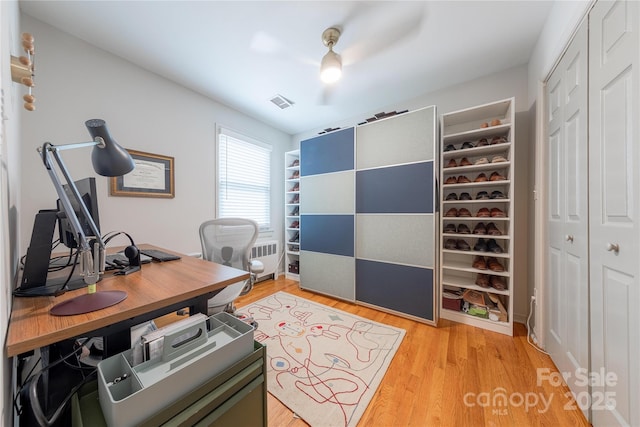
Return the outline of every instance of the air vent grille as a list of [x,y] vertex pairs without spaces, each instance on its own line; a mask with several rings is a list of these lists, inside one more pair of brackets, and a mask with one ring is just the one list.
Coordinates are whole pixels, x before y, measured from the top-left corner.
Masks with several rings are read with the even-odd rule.
[[270,99],[270,101],[281,109],[285,109],[292,106],[294,103],[283,96],[281,95],[276,95]]

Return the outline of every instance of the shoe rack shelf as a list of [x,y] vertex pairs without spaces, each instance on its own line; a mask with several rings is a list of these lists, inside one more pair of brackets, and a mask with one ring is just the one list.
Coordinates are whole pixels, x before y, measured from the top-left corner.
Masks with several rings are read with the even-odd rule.
[[508,335],[513,335],[513,228],[514,150],[515,146],[514,111],[514,98],[512,98],[441,115],[440,121],[441,137],[440,199],[441,212],[440,219],[440,317],[446,319],[479,327]]
[[285,259],[286,263],[285,268],[285,275],[287,278],[299,281],[299,275],[300,235],[299,231],[300,225],[299,205],[300,191],[300,159],[299,150],[293,150],[285,153],[285,225]]

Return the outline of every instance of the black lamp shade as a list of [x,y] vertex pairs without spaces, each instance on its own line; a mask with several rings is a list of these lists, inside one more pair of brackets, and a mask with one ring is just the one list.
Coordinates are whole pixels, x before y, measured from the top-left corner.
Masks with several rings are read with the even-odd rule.
[[135,166],[134,162],[129,153],[114,140],[110,136],[104,120],[98,119],[92,119],[84,122],[94,142],[99,136],[104,142],[104,146],[94,146],[92,153],[92,162],[94,170],[101,176],[105,176],[112,177],[125,175],[133,170]]

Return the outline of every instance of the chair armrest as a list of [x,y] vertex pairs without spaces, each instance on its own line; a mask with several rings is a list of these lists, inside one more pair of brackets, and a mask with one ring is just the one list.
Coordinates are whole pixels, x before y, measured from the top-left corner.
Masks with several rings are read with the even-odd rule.
[[260,273],[264,271],[264,265],[261,261],[253,259],[255,260],[249,260],[249,271],[252,273]]

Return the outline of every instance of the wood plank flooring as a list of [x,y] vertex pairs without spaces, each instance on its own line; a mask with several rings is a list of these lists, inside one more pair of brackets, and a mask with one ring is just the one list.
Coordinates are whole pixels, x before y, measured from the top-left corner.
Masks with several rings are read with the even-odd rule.
[[[402,343],[372,400],[357,426],[457,426],[590,426],[582,413],[568,397],[571,392],[564,386],[557,386],[546,378],[557,370],[550,358],[527,343],[525,325],[516,324],[515,337],[509,337],[469,326],[441,320],[438,328],[366,307],[299,289],[298,282],[281,278],[258,283],[251,292],[236,301],[239,308],[279,291],[283,291],[382,323],[402,328],[407,331]],[[269,427],[303,427],[308,425],[269,394],[268,399],[268,413]]]

